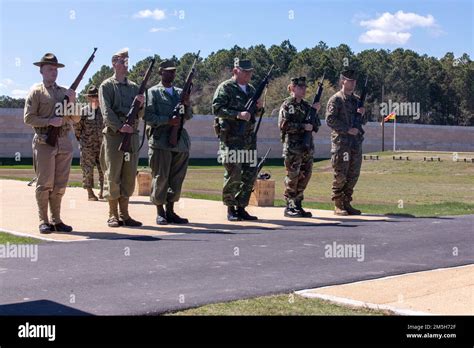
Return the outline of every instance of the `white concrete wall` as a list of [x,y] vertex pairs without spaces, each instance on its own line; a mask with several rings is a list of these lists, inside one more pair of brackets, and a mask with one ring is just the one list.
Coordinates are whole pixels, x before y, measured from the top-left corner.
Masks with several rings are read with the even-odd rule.
[[[465,151],[474,151],[474,127],[440,126],[405,124],[397,124],[397,150],[419,150],[460,152]],[[22,157],[27,158],[32,157],[31,142],[33,134],[32,128],[23,123],[23,109],[8,109],[2,108],[0,112],[0,158],[14,158],[16,152],[20,153]],[[213,116],[205,115],[195,115],[193,119],[185,125],[190,134],[192,142],[191,158],[216,158],[218,143],[213,130]],[[259,154],[263,154],[269,147],[273,148],[268,158],[277,158],[281,157],[282,146],[280,142],[276,118],[264,118],[259,133]],[[364,146],[364,152],[380,151],[382,131],[380,123],[372,122],[364,126],[366,132]],[[323,126],[315,137],[316,153],[315,157],[322,158],[330,158],[330,130],[323,121]],[[385,137],[385,150],[392,150],[393,124],[386,124]],[[147,157],[148,148],[146,142],[141,151],[141,157]],[[74,138],[75,150],[74,157],[80,157],[77,145]]]

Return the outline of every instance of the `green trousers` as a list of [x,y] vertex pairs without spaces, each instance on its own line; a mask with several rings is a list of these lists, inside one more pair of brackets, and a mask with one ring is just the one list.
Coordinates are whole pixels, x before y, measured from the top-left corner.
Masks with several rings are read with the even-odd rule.
[[189,159],[189,152],[180,152],[163,149],[157,149],[149,148],[149,163],[152,173],[152,185],[150,197],[150,201],[157,205],[163,205],[167,203],[176,202],[179,200],[181,193],[182,185],[186,175]]

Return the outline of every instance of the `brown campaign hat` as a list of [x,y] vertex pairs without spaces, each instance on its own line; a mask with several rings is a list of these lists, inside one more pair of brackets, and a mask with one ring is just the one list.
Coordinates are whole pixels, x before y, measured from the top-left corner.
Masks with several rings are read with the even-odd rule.
[[53,65],[59,68],[61,68],[65,67],[65,65],[60,63],[58,63],[58,60],[56,56],[52,53],[46,53],[41,59],[39,62],[34,62],[33,64],[40,67],[43,65]]

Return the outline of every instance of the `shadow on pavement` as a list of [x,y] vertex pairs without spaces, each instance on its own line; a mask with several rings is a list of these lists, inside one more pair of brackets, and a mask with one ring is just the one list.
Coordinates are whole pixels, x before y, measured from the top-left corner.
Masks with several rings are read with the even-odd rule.
[[17,303],[0,305],[0,316],[8,315],[25,316],[29,316],[33,315],[35,316],[52,315],[65,316],[63,315],[78,316],[91,316],[92,314],[52,301],[46,300],[37,300],[33,301]]

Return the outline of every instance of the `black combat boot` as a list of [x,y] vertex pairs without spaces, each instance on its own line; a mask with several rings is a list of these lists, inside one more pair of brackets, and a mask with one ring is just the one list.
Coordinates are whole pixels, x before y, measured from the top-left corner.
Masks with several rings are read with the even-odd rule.
[[296,209],[300,212],[301,212],[302,217],[312,217],[312,213],[310,212],[305,211],[302,207],[302,202],[300,201],[295,203],[296,207]]
[[48,234],[52,233],[52,226],[50,224],[46,223],[43,223],[39,225],[39,230],[41,234]]
[[167,225],[168,223],[166,216],[165,209],[164,211],[163,205],[157,205],[157,213],[156,224],[161,225]]
[[251,221],[258,220],[258,217],[250,215],[245,209],[245,207],[238,207],[237,209],[237,213],[239,217],[243,220]]
[[60,223],[52,225],[51,229],[52,231],[61,232],[72,232],[73,230],[73,228],[72,227],[67,225],[62,222],[60,222]]
[[182,218],[175,213],[174,210],[174,202],[171,202],[166,204],[166,220],[170,223],[182,224],[186,224],[189,223],[189,220],[185,218]]
[[237,212],[234,206],[228,206],[227,213],[227,217],[228,221],[241,221],[242,219]]
[[287,202],[287,204],[284,211],[284,216],[287,217],[294,218],[298,218],[303,217],[302,213],[294,207],[293,207],[291,203]]

